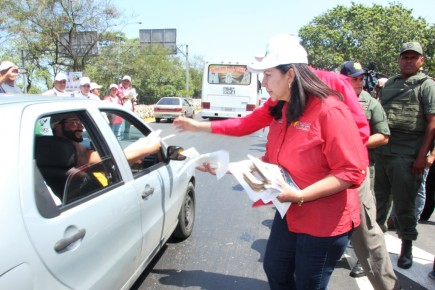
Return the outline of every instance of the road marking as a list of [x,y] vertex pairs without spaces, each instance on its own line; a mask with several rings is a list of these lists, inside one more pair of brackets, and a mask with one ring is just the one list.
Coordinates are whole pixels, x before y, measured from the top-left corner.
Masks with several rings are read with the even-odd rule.
[[[344,255],[346,258],[348,262],[351,269],[354,267],[357,261],[358,260],[354,251],[352,247],[347,247]],[[355,278],[350,277],[351,279],[355,279],[356,282],[359,288],[359,289],[370,290],[374,290],[370,282],[366,276],[363,277]]]
[[[394,270],[398,272],[422,286],[428,289],[435,289],[435,282],[428,277],[428,273],[432,270],[434,258],[434,255],[415,246],[413,246],[413,266],[409,269],[402,269],[397,266],[397,262],[401,247],[401,240],[398,238],[387,233],[384,235],[386,244]],[[345,252],[345,256],[351,268],[356,264],[357,258],[354,252],[353,248],[348,247]],[[355,278],[359,289],[372,290],[373,288],[367,277]]]

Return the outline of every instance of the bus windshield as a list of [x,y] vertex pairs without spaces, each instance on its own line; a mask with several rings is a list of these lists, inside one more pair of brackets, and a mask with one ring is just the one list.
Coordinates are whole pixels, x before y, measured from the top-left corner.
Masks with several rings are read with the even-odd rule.
[[215,84],[238,85],[251,85],[251,73],[247,69],[246,65],[217,64],[212,64],[208,66],[208,84]]

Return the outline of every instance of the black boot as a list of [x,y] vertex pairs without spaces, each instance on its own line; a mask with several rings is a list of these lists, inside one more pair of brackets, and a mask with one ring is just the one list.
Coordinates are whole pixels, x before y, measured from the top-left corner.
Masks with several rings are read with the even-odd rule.
[[406,240],[402,239],[401,253],[400,254],[397,265],[401,268],[406,269],[410,268],[412,265],[412,258],[413,260],[412,251],[412,241],[410,240]]
[[428,275],[430,278],[435,280],[435,257],[434,259],[433,270],[431,272],[430,271]]
[[366,276],[366,274],[361,264],[358,259],[358,261],[352,269],[349,275],[352,277],[357,278],[361,277]]

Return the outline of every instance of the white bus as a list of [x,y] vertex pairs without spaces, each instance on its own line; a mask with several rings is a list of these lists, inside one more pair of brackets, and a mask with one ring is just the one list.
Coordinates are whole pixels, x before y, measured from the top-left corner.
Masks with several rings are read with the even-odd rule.
[[237,118],[245,116],[249,114],[259,106],[261,101],[261,85],[257,73],[250,73],[247,69],[246,63],[234,62],[211,62],[209,61],[205,63],[202,85],[201,113],[203,118],[217,119],[220,118]]

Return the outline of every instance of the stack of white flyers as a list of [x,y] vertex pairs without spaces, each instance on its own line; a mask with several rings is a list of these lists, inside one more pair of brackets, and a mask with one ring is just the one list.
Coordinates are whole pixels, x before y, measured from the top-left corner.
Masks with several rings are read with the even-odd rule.
[[229,170],[236,178],[247,193],[250,199],[255,202],[260,200],[265,204],[272,202],[280,213],[281,217],[285,217],[284,216],[291,204],[290,202],[280,203],[276,198],[282,190],[281,184],[285,182],[295,189],[299,189],[290,176],[285,170],[277,165],[266,163],[255,157],[248,155],[249,160],[246,160],[229,164]]

